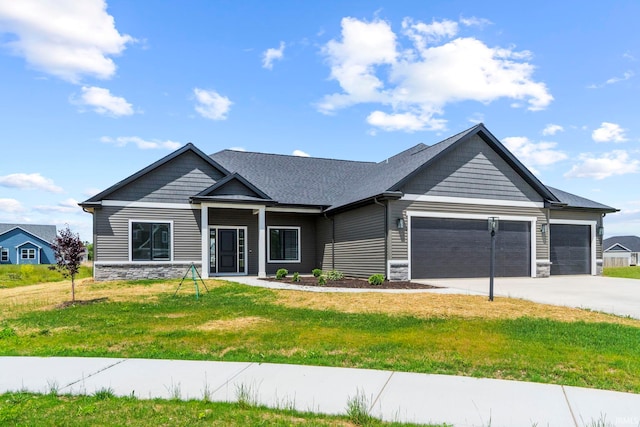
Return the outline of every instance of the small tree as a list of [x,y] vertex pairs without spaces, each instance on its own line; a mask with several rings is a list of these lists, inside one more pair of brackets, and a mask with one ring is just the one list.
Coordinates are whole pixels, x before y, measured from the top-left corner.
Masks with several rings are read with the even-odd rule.
[[59,231],[52,244],[52,248],[56,258],[57,268],[65,275],[71,277],[72,287],[72,301],[75,301],[75,277],[79,270],[83,255],[85,251],[85,246],[80,239],[79,235],[73,233],[67,224],[66,228]]

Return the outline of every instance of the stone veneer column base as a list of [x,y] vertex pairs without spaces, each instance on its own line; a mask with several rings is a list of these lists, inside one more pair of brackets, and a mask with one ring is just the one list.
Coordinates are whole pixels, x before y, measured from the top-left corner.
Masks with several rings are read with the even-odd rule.
[[547,261],[537,261],[536,264],[536,277],[541,278],[546,278],[550,277],[551,269],[551,262]]
[[601,276],[603,275],[603,260],[601,259],[597,259],[596,262],[596,275]]
[[[160,264],[156,263],[124,263],[100,264],[94,265],[94,277],[96,281],[127,280],[152,279],[177,278],[182,278],[191,266],[192,262],[175,262],[173,263],[164,263]],[[198,271],[201,275],[201,263],[194,263]]]
[[389,261],[389,276],[387,279],[391,281],[405,281],[409,279],[409,265],[408,261]]

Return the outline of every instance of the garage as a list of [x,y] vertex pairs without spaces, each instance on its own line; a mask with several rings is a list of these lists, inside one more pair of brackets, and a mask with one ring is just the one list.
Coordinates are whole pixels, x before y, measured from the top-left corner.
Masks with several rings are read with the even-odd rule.
[[[412,217],[411,224],[411,279],[432,278],[457,278],[488,277],[490,268],[490,252],[491,238],[486,219],[460,219]],[[496,254],[495,275],[499,277],[531,277],[531,223],[527,221],[513,221],[499,220],[499,228],[496,234]]]
[[550,249],[551,275],[591,274],[591,225],[563,224],[550,224]]

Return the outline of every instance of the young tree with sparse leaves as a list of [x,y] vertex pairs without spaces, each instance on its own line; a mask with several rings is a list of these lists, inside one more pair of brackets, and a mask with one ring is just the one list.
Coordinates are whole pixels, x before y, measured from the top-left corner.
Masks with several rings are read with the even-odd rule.
[[52,248],[55,254],[57,267],[63,274],[71,277],[72,289],[72,301],[75,301],[75,277],[79,271],[83,255],[85,252],[85,247],[78,234],[72,232],[67,224],[66,228],[59,231],[52,244]]

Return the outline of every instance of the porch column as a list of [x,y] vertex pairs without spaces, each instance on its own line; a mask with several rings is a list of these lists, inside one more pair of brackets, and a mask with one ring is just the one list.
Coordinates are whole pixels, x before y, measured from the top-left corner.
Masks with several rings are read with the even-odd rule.
[[266,277],[266,218],[265,214],[266,208],[263,206],[258,209],[258,277],[262,278]]
[[201,278],[209,278],[209,263],[208,259],[209,255],[209,238],[208,215],[208,211],[209,207],[203,202],[201,204],[201,259],[202,263],[201,272]]

